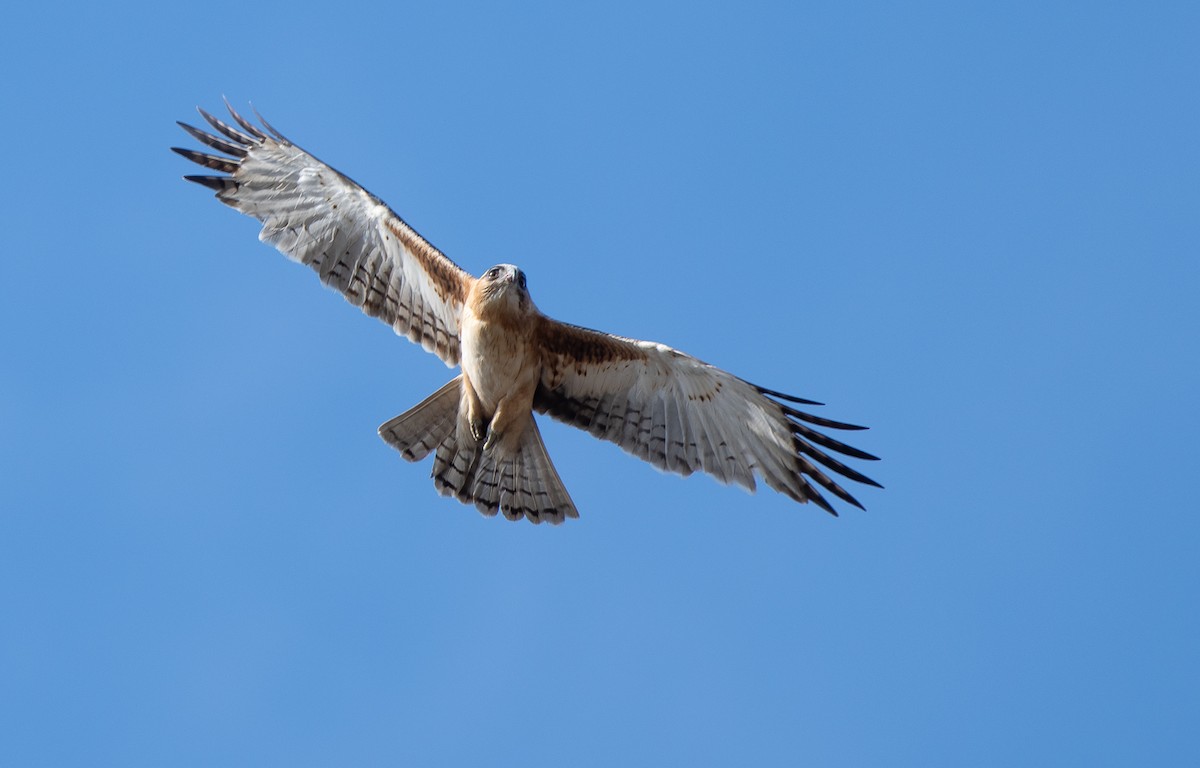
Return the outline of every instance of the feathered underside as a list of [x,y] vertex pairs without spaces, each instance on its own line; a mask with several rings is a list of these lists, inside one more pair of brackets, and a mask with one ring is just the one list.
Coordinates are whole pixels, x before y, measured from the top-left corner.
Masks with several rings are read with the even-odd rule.
[[184,178],[215,190],[218,200],[263,222],[260,237],[294,260],[310,266],[326,284],[341,292],[351,303],[437,355],[450,366],[457,364],[460,356],[458,329],[462,307],[474,278],[429,244],[381,201],[347,177],[295,145],[261,119],[261,129],[228,106],[236,128],[198,109],[216,135],[179,122],[184,131],[221,155],[173,147],[178,154],[221,175],[191,175]]
[[541,332],[544,373],[534,400],[535,409],[613,443],[660,469],[686,476],[698,471],[754,491],[757,476],[772,488],[799,502],[811,501],[836,516],[836,512],[813,484],[862,509],[862,504],[817,465],[857,482],[879,487],[878,483],[838,460],[823,449],[859,459],[876,460],[874,456],[821,433],[813,427],[860,431],[863,427],[818,417],[787,404],[820,404],[759,387],[666,345],[618,337],[546,319]]

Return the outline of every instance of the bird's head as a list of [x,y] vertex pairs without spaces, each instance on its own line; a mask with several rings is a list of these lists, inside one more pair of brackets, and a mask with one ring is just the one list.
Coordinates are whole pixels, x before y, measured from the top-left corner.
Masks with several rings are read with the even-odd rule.
[[511,264],[500,264],[492,267],[485,272],[478,282],[476,287],[481,303],[492,311],[519,313],[525,313],[533,306],[527,288],[526,277],[523,271]]

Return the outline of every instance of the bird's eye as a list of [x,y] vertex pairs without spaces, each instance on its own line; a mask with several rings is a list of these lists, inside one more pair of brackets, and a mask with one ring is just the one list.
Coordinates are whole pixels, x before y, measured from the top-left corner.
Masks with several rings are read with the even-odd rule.
[[522,272],[518,272],[518,283],[521,288],[526,288],[526,275]]
[[487,271],[485,276],[490,279],[493,279],[498,276],[499,270],[496,266]]

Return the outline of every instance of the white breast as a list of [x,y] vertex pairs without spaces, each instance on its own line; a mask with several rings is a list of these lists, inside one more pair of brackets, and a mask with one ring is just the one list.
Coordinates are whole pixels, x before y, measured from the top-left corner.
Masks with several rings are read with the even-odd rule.
[[528,333],[510,326],[482,321],[471,312],[465,311],[460,330],[461,366],[464,374],[473,386],[485,410],[490,414],[501,400],[517,390],[526,389],[540,374],[540,361]]

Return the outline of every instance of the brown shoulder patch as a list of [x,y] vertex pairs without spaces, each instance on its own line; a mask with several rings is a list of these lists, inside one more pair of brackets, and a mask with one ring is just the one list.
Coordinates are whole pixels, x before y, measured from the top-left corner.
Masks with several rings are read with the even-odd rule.
[[431,279],[432,286],[442,301],[454,300],[461,304],[466,302],[471,280],[471,276],[455,264],[404,222],[401,218],[389,209],[392,219],[386,222],[388,230],[415,256]]
[[[576,367],[623,361],[647,359],[646,352],[629,340],[578,326],[556,321],[542,316],[538,336],[543,352],[544,362],[552,364],[567,364]],[[559,358],[554,361],[547,358]]]

